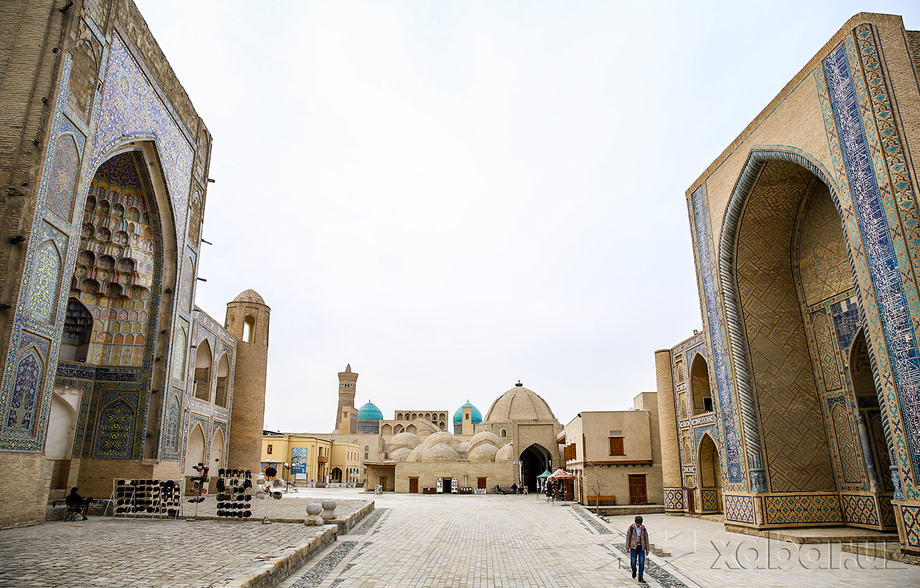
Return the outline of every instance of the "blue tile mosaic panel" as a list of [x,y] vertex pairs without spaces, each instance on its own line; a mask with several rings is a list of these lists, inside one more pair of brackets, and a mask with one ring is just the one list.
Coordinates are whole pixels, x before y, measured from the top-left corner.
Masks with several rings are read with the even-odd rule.
[[717,287],[715,281],[715,269],[712,263],[708,218],[703,190],[701,186],[692,195],[697,244],[700,261],[700,274],[702,278],[705,301],[705,314],[707,319],[719,397],[719,409],[722,419],[724,434],[724,449],[729,482],[738,483],[743,481],[740,456],[740,442],[736,425],[731,386],[722,323],[719,311]]
[[844,162],[878,307],[900,403],[908,446],[900,448],[912,464],[915,472],[920,470],[920,355],[899,265],[884,209],[868,144],[845,45],[841,43],[822,63],[830,92],[830,99],[841,144]]
[[134,411],[130,405],[123,400],[119,399],[107,405],[100,413],[95,450],[95,458],[130,458],[133,435],[134,421]]
[[58,136],[54,149],[54,158],[52,162],[51,173],[45,198],[47,208],[69,223],[71,217],[80,163],[80,157],[73,136],[66,134]]
[[42,377],[44,370],[44,364],[38,353],[33,347],[25,351],[16,364],[14,385],[9,407],[3,425],[3,432],[5,436],[31,439],[34,435],[34,426],[39,405],[39,395],[42,388]]
[[126,137],[155,137],[162,168],[166,178],[173,210],[182,212],[174,216],[179,243],[184,242],[187,204],[190,187],[193,153],[192,145],[118,35],[113,38],[99,115],[107,124],[100,126],[94,139],[91,162],[91,168],[96,169],[112,148],[123,142]]
[[53,240],[46,240],[39,247],[34,259],[28,310],[30,315],[37,320],[51,324],[55,315],[61,277],[62,259]]

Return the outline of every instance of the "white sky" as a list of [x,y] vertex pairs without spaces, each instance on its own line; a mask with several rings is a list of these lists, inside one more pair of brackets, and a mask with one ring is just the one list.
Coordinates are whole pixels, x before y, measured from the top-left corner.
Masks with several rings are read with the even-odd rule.
[[626,410],[637,393],[656,389],[653,352],[681,342],[701,325],[684,191],[849,18],[860,10],[902,14],[908,29],[920,29],[920,1],[631,2],[541,1],[446,2],[244,2],[237,0],[135,0],[214,139],[203,237],[215,245],[203,247],[197,304],[222,322],[226,303],[248,287],[260,292],[272,310],[265,429],[328,433],[334,426],[338,373],[350,362],[358,378],[356,406],[372,399],[389,419],[397,409],[454,410],[468,399],[485,414],[493,400],[519,380],[545,398],[563,425],[581,410]]

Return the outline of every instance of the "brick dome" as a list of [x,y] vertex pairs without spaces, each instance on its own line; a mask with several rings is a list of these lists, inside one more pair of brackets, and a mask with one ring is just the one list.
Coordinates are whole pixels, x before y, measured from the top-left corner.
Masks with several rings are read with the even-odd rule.
[[518,382],[514,387],[495,400],[486,415],[485,422],[504,422],[522,420],[531,421],[536,420],[555,420],[555,416],[546,402],[541,397]]
[[256,291],[251,289],[248,289],[238,295],[234,300],[234,302],[244,302],[255,303],[265,305],[265,301]]

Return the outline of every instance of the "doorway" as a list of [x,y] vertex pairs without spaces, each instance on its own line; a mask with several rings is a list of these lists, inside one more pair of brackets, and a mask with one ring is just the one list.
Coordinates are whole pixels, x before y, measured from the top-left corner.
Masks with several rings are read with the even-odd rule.
[[699,444],[698,464],[700,476],[700,512],[718,512],[722,510],[721,474],[719,454],[715,444],[710,435],[704,433]]
[[537,476],[548,470],[551,466],[551,460],[550,453],[543,447],[537,444],[533,444],[524,450],[520,456],[520,473],[521,485],[527,487],[529,491],[536,492],[537,488]]
[[630,504],[641,505],[647,504],[647,497],[646,474],[637,474],[639,475],[630,474],[628,476],[629,482]]

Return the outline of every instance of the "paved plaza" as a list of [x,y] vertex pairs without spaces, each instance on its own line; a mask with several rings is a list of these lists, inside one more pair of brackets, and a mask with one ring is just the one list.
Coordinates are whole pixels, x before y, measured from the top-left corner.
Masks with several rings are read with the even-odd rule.
[[[361,525],[312,559],[284,582],[283,588],[416,587],[593,587],[636,586],[630,574],[623,538],[632,516],[612,517],[609,525],[581,509],[547,503],[541,496],[453,496],[388,494],[376,499],[377,510]],[[650,556],[646,579],[650,586],[759,587],[784,587],[920,586],[920,567],[841,552],[839,545],[800,545],[726,532],[721,523],[687,517],[674,517],[662,514],[644,516],[653,543],[670,557]]]
[[[412,587],[603,587],[636,585],[630,574],[623,536],[632,516],[612,517],[609,524],[577,507],[549,503],[537,496],[368,495],[358,490],[318,489],[259,504],[282,520],[298,517],[308,503],[332,497],[341,501],[343,512],[356,509],[365,500],[375,499],[377,507],[360,525],[315,555],[279,585],[285,588]],[[0,586],[31,587],[213,587],[240,584],[239,579],[317,536],[322,530],[298,524],[224,520],[160,521],[93,517],[87,522],[53,522],[38,526],[0,531]],[[650,586],[777,587],[920,586],[920,567],[841,552],[839,545],[800,545],[725,532],[720,523],[695,518],[645,515],[652,543],[668,556],[650,556],[646,577]],[[199,515],[210,511],[206,502]]]

